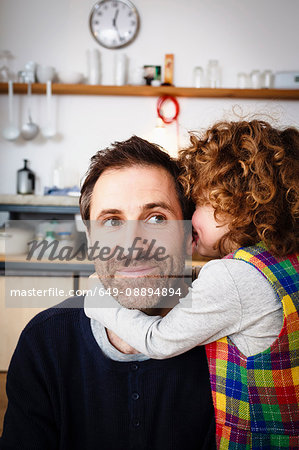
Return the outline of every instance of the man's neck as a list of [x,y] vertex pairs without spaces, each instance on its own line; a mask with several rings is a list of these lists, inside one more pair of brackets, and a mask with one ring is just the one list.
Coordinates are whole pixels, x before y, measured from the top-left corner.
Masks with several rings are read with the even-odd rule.
[[[135,354],[139,353],[138,351],[128,344],[115,334],[112,330],[106,329],[107,335],[109,341],[116,349],[122,353],[127,354]],[[151,309],[143,310],[143,312],[147,314],[152,316],[155,315],[165,316],[170,310],[171,309],[159,309],[155,308],[157,309]]]
[[[108,339],[113,346],[119,351],[125,354],[135,354],[139,353],[139,352],[116,335],[113,331],[106,329]],[[163,317],[173,308],[153,308],[151,309],[141,309],[141,311],[148,315],[153,316],[159,315]],[[173,306],[179,302],[180,298],[185,296],[188,292],[188,288],[184,280],[180,280],[179,284],[180,285],[176,286],[181,288],[181,295],[177,296],[176,294],[173,298]]]

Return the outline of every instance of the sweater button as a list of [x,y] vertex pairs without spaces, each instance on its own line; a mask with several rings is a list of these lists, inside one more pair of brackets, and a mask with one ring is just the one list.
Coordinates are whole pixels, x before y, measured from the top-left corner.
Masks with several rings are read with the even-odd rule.
[[133,400],[137,400],[141,397],[140,396],[139,394],[135,392],[135,393],[132,394],[132,398]]
[[137,364],[132,364],[131,367],[132,372],[133,371],[137,371],[139,367]]
[[140,421],[138,419],[134,419],[133,422],[132,421],[134,427],[139,427],[140,425]]

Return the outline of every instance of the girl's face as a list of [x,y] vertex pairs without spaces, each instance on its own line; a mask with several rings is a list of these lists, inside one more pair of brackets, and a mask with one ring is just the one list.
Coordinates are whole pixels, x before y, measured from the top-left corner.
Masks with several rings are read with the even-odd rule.
[[192,223],[195,233],[193,244],[193,251],[196,251],[203,256],[215,257],[220,256],[218,250],[214,248],[216,243],[223,235],[229,231],[228,225],[223,222],[219,222],[215,220],[214,215],[214,208],[209,205],[205,205],[201,206],[197,206],[195,211],[192,217]]

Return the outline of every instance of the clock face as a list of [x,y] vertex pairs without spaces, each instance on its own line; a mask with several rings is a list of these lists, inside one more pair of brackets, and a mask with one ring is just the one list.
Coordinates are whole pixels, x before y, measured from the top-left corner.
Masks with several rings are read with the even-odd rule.
[[96,3],[93,8],[90,15],[90,27],[92,34],[98,43],[107,48],[116,49],[128,45],[137,35],[139,27],[139,16],[137,10],[131,2],[127,0],[103,0]]

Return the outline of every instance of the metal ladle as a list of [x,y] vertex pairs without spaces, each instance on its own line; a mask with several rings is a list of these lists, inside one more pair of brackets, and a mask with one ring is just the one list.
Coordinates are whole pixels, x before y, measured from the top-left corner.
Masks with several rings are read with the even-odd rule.
[[7,140],[12,141],[16,140],[19,136],[20,132],[17,126],[16,127],[14,123],[13,112],[13,81],[9,79],[8,84],[8,114],[9,122],[7,126],[3,129],[2,133],[3,137]]
[[27,94],[28,102],[28,122],[24,123],[21,129],[21,136],[26,140],[31,140],[35,138],[39,132],[39,128],[38,125],[33,122],[31,116],[31,108],[30,110],[31,104],[31,84],[29,81],[28,86],[28,90]]
[[47,81],[46,88],[46,95],[47,115],[47,123],[45,127],[41,130],[43,135],[48,138],[54,137],[56,135],[56,131],[54,123],[53,107],[52,96],[52,83],[51,81]]

